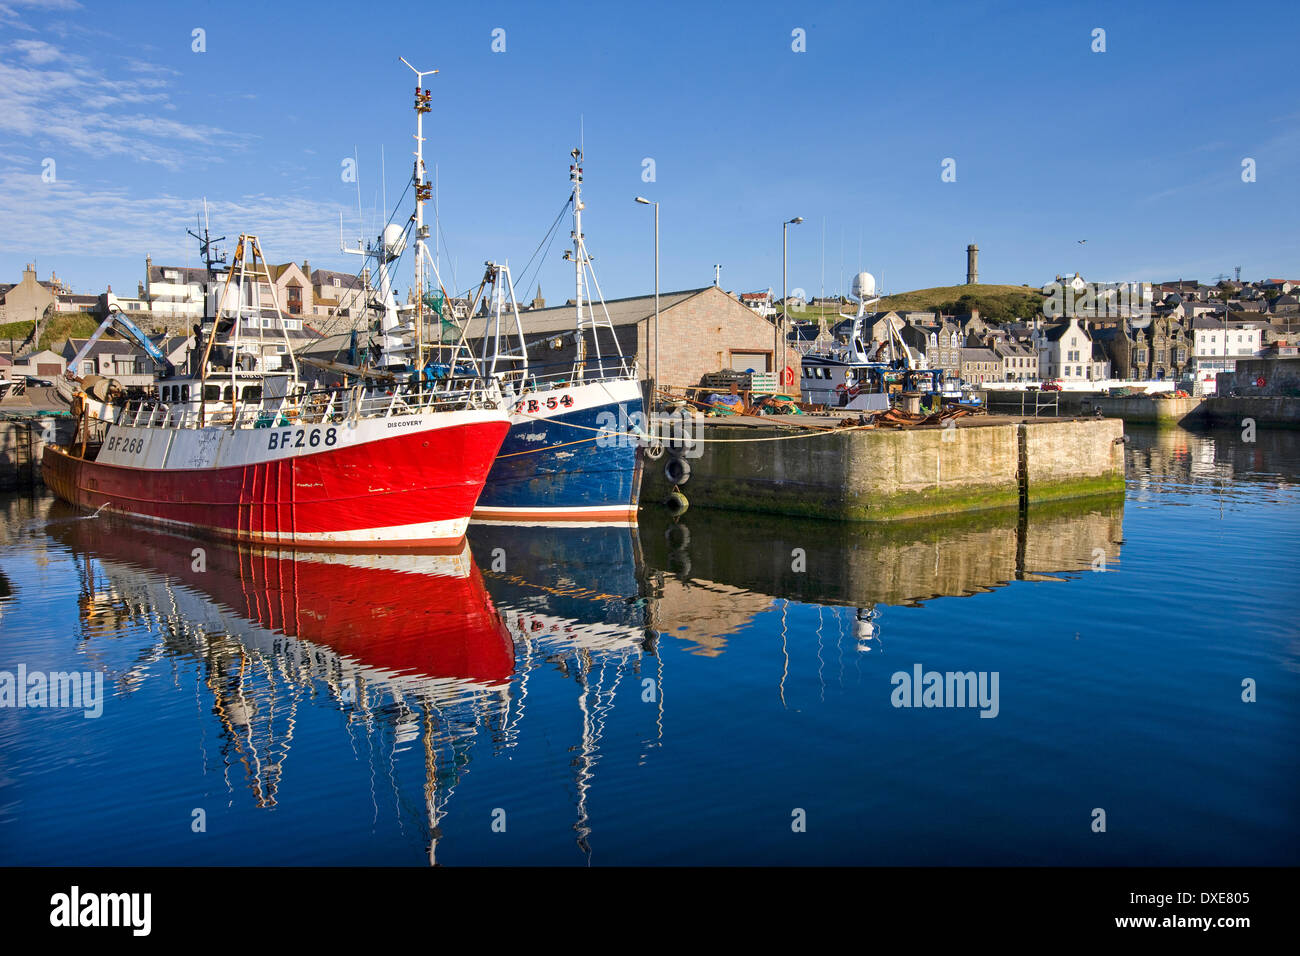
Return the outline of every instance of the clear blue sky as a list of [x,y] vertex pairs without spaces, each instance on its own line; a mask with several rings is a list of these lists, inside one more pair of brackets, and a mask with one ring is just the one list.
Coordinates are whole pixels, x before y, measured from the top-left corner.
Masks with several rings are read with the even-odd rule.
[[[120,2],[0,0],[0,281],[16,281],[24,262],[35,259],[42,279],[53,268],[79,291],[134,291],[147,252],[159,263],[198,264],[185,232],[206,195],[219,233],[258,232],[270,258],[355,271],[357,260],[337,254],[339,212],[350,240],[357,235],[357,186],[341,181],[341,162],[357,150],[366,231],[376,222],[380,147],[386,149],[387,199],[394,203],[409,173],[411,76],[397,56],[436,69],[427,160],[439,166],[441,217],[460,289],[473,283],[488,257],[522,268],[567,196],[567,155],[585,126],[588,244],[608,299],[652,290],[652,211],[631,201],[639,193],[661,201],[661,288],[707,286],[720,262],[724,288],[781,288],[781,221],[803,215],[790,234],[790,287],[821,291],[825,226],[825,290],[831,294],[861,266],[894,291],[963,282],[967,242],[980,244],[982,282],[1040,285],[1063,271],[1103,280],[1209,278],[1241,265],[1244,278],[1300,277],[1300,110],[1296,4],[908,3],[898,5],[754,3],[525,4]],[[548,300],[572,295],[572,274],[560,258],[567,225],[539,275]],[[956,182],[941,182],[943,159],[956,160]],[[1241,182],[1245,157],[1256,160],[1256,182]],[[1092,53],[1094,28],[1105,29],[1106,52]],[[794,29],[806,30],[806,52],[792,51]],[[505,29],[505,53],[491,51],[495,28]],[[205,29],[206,52],[193,52],[195,28]],[[655,161],[656,182],[641,180],[646,157]]]

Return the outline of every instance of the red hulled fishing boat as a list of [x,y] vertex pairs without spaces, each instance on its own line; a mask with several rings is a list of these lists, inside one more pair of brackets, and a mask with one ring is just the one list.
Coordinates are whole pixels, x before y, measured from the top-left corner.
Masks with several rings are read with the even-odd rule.
[[[109,379],[78,379],[72,407],[79,429],[69,446],[47,445],[43,458],[44,481],[60,497],[72,504],[231,539],[278,546],[374,549],[452,546],[462,541],[469,519],[509,425],[497,389],[453,357],[435,367],[425,363],[417,334],[413,345],[404,345],[398,331],[387,268],[381,268],[379,295],[384,311],[380,327],[391,347],[350,387],[308,389],[302,381],[257,237],[244,235],[225,278],[209,328],[199,327],[186,374],[179,374],[108,298],[108,315],[100,332],[114,324],[162,365],[156,384],[136,395]],[[390,225],[382,238],[384,267],[400,254],[404,237]],[[265,344],[279,331],[283,348]],[[269,288],[272,309],[263,306]]]

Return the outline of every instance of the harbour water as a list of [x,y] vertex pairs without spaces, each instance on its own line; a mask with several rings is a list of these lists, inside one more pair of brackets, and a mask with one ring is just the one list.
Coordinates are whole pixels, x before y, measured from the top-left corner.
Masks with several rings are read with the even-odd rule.
[[[380,558],[256,554],[77,514],[44,495],[0,498],[0,675],[103,674],[98,706],[0,706],[0,864],[926,864],[1243,865],[1299,863],[1300,604],[1295,541],[1300,540],[1300,433],[1281,431],[1199,433],[1129,427],[1125,495],[880,527],[692,510],[677,523],[648,507],[637,530],[471,529],[469,548],[450,554]],[[928,672],[971,674],[984,697],[930,707],[908,682]]]

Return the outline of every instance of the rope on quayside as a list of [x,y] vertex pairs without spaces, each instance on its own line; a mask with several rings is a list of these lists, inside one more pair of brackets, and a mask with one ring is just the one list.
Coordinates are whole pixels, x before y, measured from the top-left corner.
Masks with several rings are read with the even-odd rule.
[[[690,439],[691,443],[750,443],[792,440],[835,434],[877,427],[869,424],[820,429],[806,428],[797,433],[778,436],[743,438],[707,438],[699,437]],[[633,430],[621,432],[610,429],[579,425],[575,423],[562,422],[517,412],[522,417],[581,430],[596,432],[607,436],[630,435],[649,442],[655,441],[655,437],[646,432]],[[565,446],[563,445],[550,445],[543,448],[514,453],[497,457],[512,457]],[[564,444],[570,445],[599,439],[584,439]],[[775,427],[782,423],[772,423]]]

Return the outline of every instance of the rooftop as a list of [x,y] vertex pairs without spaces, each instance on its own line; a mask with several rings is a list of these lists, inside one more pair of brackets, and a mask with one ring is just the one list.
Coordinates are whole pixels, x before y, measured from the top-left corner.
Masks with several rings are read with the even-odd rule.
[[[545,334],[569,331],[575,327],[575,306],[567,305],[519,312],[525,334]],[[606,301],[605,306],[614,327],[634,325],[655,314],[655,296],[651,294]],[[715,287],[707,286],[702,288],[675,292],[660,292],[659,309],[661,313]],[[476,315],[468,323],[467,337],[472,340],[484,337],[490,319]],[[605,312],[597,302],[592,308],[593,315],[603,324]],[[752,315],[745,311],[742,315]]]

